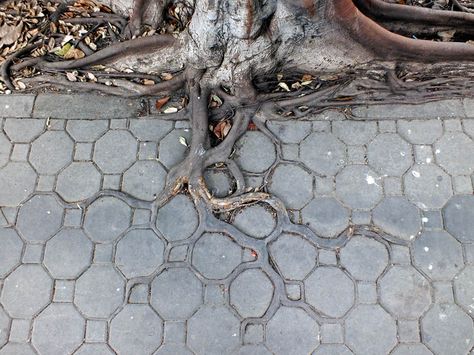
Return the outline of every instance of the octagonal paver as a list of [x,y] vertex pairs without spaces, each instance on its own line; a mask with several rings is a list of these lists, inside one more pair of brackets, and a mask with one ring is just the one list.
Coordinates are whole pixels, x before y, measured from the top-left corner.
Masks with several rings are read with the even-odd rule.
[[167,134],[172,130],[173,124],[171,121],[165,120],[161,120],[153,118],[147,119],[148,118],[130,119],[130,131],[141,141],[153,141],[157,142],[161,140]]
[[194,355],[184,344],[172,343],[165,343],[158,349],[159,350],[152,355],[174,355],[178,354],[183,355]]
[[413,354],[420,355],[432,355],[433,353],[427,349],[425,345],[421,344],[399,344],[391,354],[392,355],[415,355]]
[[266,124],[269,130],[278,137],[279,140],[284,143],[298,143],[308,135],[311,131],[311,122],[298,120],[279,121],[275,120],[267,120]]
[[187,343],[191,349],[200,354],[213,355],[229,354],[232,350],[236,348],[239,343],[240,323],[236,316],[232,314],[230,310],[223,306],[206,305],[199,309],[188,322]]
[[474,343],[474,331],[472,318],[463,312],[461,308],[453,304],[435,304],[426,314],[421,320],[422,342],[426,345],[436,354],[443,354],[458,355],[465,354],[470,350]]
[[20,208],[17,221],[17,227],[20,233],[26,240],[34,242],[44,242],[53,236],[57,232],[61,225],[64,212],[63,208],[55,198],[51,195],[35,195]]
[[443,125],[441,120],[412,120],[408,121],[402,120],[398,120],[398,131],[401,136],[409,142],[413,144],[433,144],[443,133]]
[[63,131],[46,131],[32,143],[29,159],[34,168],[41,174],[50,175],[56,174],[63,168],[71,162],[73,154],[74,144],[71,138]]
[[88,317],[99,318],[107,318],[123,303],[125,283],[116,270],[111,265],[92,265],[76,282],[74,302],[81,312]]
[[386,197],[372,212],[373,223],[387,233],[408,241],[414,239],[421,229],[421,219],[420,212],[416,206],[411,203],[404,197]]
[[248,131],[235,143],[235,159],[239,166],[245,171],[253,173],[262,173],[272,166],[276,158],[276,153],[275,148],[271,140],[267,136],[260,132],[256,131]]
[[341,140],[348,145],[366,145],[376,136],[377,132],[377,122],[366,122],[343,120],[345,121],[333,121],[333,133]]
[[73,354],[76,355],[114,355],[115,353],[105,344],[95,343],[97,344],[91,343],[85,343]]
[[340,269],[336,267],[319,267],[309,275],[305,282],[304,280],[306,301],[317,310],[329,317],[335,318],[342,317],[353,306],[355,299],[355,286],[351,279]]
[[150,275],[163,263],[165,245],[151,229],[135,229],[127,232],[123,238],[117,243],[116,251],[115,264],[127,278]]
[[137,148],[137,141],[129,132],[121,130],[110,130],[97,141],[95,145],[94,155],[93,159],[102,171],[103,172],[109,174],[120,174],[132,164],[136,160]]
[[363,165],[352,165],[344,168],[336,177],[336,194],[345,204],[354,209],[371,209],[378,203],[382,196],[382,181],[380,177],[368,167]]
[[37,355],[37,353],[33,350],[29,344],[25,343],[14,343],[10,342],[0,349],[0,355]]
[[40,265],[25,264],[20,266],[5,279],[0,299],[0,302],[11,316],[17,318],[30,318],[36,314],[49,303],[52,293],[53,281]]
[[454,292],[457,302],[470,314],[474,312],[474,266],[467,266],[459,275],[454,278]]
[[76,309],[70,304],[53,303],[46,308],[34,321],[32,337],[32,343],[37,350],[43,354],[59,355],[70,354],[82,343],[84,336],[86,323],[84,319]]
[[12,271],[15,266],[20,262],[23,248],[23,243],[22,241],[14,229],[6,228],[0,228],[0,279],[5,277],[8,273]]
[[91,197],[100,190],[101,178],[101,174],[91,162],[74,162],[61,172],[58,176],[56,187],[56,190],[63,199],[68,202],[72,202],[81,201]]
[[[313,177],[305,170],[298,165],[288,164],[280,164],[275,169],[272,175],[271,180],[268,186],[268,191],[282,200],[287,208],[294,209],[299,209],[305,206],[313,197]],[[289,181],[293,182],[290,184],[287,182]]]
[[0,167],[4,166],[8,162],[11,149],[12,146],[8,138],[1,131],[0,133]]
[[321,175],[330,176],[336,175],[346,163],[347,159],[346,152],[346,146],[333,135],[329,133],[312,133],[301,142],[300,147],[300,153],[301,161],[309,168],[316,173]]
[[276,222],[275,218],[272,213],[269,209],[261,205],[254,205],[245,208],[238,212],[235,217],[233,224],[240,230],[246,234],[258,239],[264,238],[270,235],[273,231],[276,226]]
[[354,350],[357,354],[372,355],[388,354],[393,347],[397,344],[397,331],[395,321],[391,316],[378,305],[358,305],[350,314],[345,323],[346,327],[346,342],[349,347]]
[[9,162],[7,165],[0,169],[0,186],[8,186],[8,188],[0,189],[0,206],[17,206],[29,196],[33,192],[35,185],[37,176],[35,172],[28,163],[20,162]]
[[44,264],[54,278],[59,279],[75,279],[91,264],[93,247],[91,242],[81,229],[76,229],[68,228],[62,230],[47,242],[44,257]]
[[[307,354],[316,348],[319,343],[319,326],[305,311],[299,308],[293,308],[281,306],[271,319],[268,321],[266,329],[266,345],[275,355],[292,355]],[[299,326],[294,326],[296,324]]]
[[188,196],[180,194],[176,196],[165,205],[159,209],[157,215],[156,226],[158,229],[168,241],[176,241],[188,238],[192,235],[198,226],[199,221],[197,212],[193,202]]
[[185,268],[171,268],[165,270],[154,279],[151,286],[151,306],[165,319],[188,319],[202,303],[203,299],[203,288],[201,283],[191,270]]
[[448,173],[452,175],[471,175],[474,171],[474,144],[473,140],[463,133],[457,132],[446,132],[438,141],[435,145],[436,156],[436,160],[441,167],[445,168]]
[[67,132],[72,136],[75,141],[80,142],[94,142],[107,131],[109,122],[106,120],[68,120],[66,127]]
[[249,354],[256,355],[272,355],[272,354],[265,346],[260,344],[261,345],[245,345],[241,347],[235,352],[231,353],[234,355],[251,355]]
[[474,242],[474,196],[470,195],[465,195],[461,196],[455,196],[451,198],[443,210],[445,226],[448,231],[461,242]]
[[451,178],[437,166],[430,164],[423,165],[416,165],[404,175],[405,193],[409,200],[422,209],[441,209],[453,194],[451,182]]
[[230,289],[230,303],[243,318],[252,317],[262,317],[268,308],[273,297],[274,289],[272,283],[266,274],[259,269],[252,269],[241,272],[231,284]]
[[410,266],[392,266],[379,282],[380,296],[380,302],[393,314],[398,318],[412,319],[416,319],[421,316],[431,303],[430,284],[420,273]]
[[6,313],[0,308],[0,348],[5,344],[7,343],[9,335],[10,323],[10,319]]
[[242,262],[242,248],[229,237],[220,233],[205,233],[196,243],[193,250],[192,263],[195,268],[205,277],[211,279],[224,279]]
[[188,150],[188,147],[184,145],[180,142],[180,137],[184,138],[188,146],[191,144],[191,134],[190,130],[179,129],[175,129],[160,141],[159,146],[159,160],[166,168],[170,169],[182,161],[185,157]]
[[93,241],[96,242],[110,242],[114,240],[129,227],[131,220],[131,208],[124,202],[118,198],[110,197],[102,197],[93,202],[87,209],[84,222],[84,227]]
[[317,261],[317,250],[313,245],[299,236],[284,233],[277,238],[277,240],[270,245],[269,249],[270,255],[280,271],[283,277],[290,280],[303,280],[306,276],[314,267]]
[[110,333],[109,344],[120,354],[150,354],[160,346],[162,339],[162,334],[163,326],[162,321],[158,316],[148,305],[128,304],[115,316],[110,325]]
[[347,228],[349,224],[349,218],[350,214],[348,209],[335,199],[330,197],[317,197],[311,201],[308,205],[303,208],[301,213],[303,222],[309,226],[317,234],[323,237],[331,238],[335,237]]
[[412,251],[414,259],[414,265],[420,269],[433,280],[451,280],[463,267],[463,262],[462,249],[460,243],[454,239],[451,235],[444,231],[425,231],[414,243]]
[[353,355],[353,354],[345,345],[339,344],[322,344],[311,354],[314,355],[336,355],[334,354],[341,355]]
[[340,256],[341,264],[345,267],[354,278],[358,280],[375,281],[387,266],[389,260],[388,256],[388,252],[385,246],[379,242],[373,239],[361,236],[356,236],[351,238],[345,247],[341,249]]
[[153,201],[156,197],[163,189],[165,185],[166,175],[167,175],[166,171],[158,161],[146,160],[148,161],[137,161],[124,173],[123,180],[122,190],[139,199],[150,201]]
[[368,162],[378,173],[391,176],[401,176],[408,170],[413,163],[413,155],[411,145],[401,138],[398,134],[388,133],[380,134],[368,145]]

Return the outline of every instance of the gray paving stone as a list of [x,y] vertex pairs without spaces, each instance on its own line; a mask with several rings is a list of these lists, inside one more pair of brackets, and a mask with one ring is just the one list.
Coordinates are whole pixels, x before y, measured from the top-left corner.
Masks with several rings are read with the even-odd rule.
[[[372,354],[376,355],[389,353],[392,348],[397,344],[397,332],[394,319],[378,305],[358,305],[350,314],[345,323],[346,329],[346,344],[358,354]],[[372,335],[377,333],[377,338]]]
[[395,133],[396,131],[396,125],[395,121],[391,120],[380,120],[382,121],[378,121],[379,131],[382,133]]
[[239,345],[240,323],[236,316],[231,313],[230,310],[223,306],[206,305],[199,309],[188,322],[187,343],[191,349],[197,353],[209,355],[215,355],[228,354]]
[[150,291],[149,289],[149,285],[145,284],[137,284],[131,288],[129,297],[128,302],[132,304],[147,304],[148,302],[149,295]]
[[90,161],[92,158],[93,144],[91,143],[77,143],[75,144],[74,157],[74,161]]
[[271,210],[261,205],[252,205],[254,206],[247,207],[238,212],[234,218],[233,224],[240,230],[246,234],[256,238],[260,239],[264,238],[268,236],[272,233],[276,226],[276,222]]
[[425,229],[442,229],[443,227],[443,219],[441,211],[423,211],[423,215],[422,220],[424,230]]
[[98,139],[107,131],[109,124],[108,120],[68,120],[66,127],[67,132],[71,135],[74,140],[78,142],[94,142]]
[[235,308],[242,318],[255,317],[255,318],[262,317],[268,308],[273,297],[274,289],[272,283],[266,274],[259,269],[251,269],[240,273],[230,286],[230,304]]
[[372,219],[372,215],[370,211],[360,211],[355,210],[357,211],[352,211],[351,220],[352,224],[357,225],[367,225],[371,224]]
[[[267,323],[266,332],[266,345],[275,355],[290,355],[307,354],[314,350],[319,345],[319,326],[302,308],[293,308],[282,306],[279,309]],[[298,324],[298,327],[294,327],[293,324]]]
[[156,277],[152,283],[151,288],[151,306],[165,319],[183,320],[189,318],[203,302],[203,288],[201,283],[191,270],[184,268],[170,268],[165,270]]
[[473,194],[473,190],[472,181],[470,176],[455,176],[453,177],[453,181],[454,193],[457,194]]
[[347,162],[346,146],[332,134],[328,133],[313,133],[300,143],[300,153],[301,161],[309,168],[316,173],[325,176],[331,176],[336,175]]
[[32,339],[32,343],[37,350],[41,353],[56,355],[71,354],[82,342],[84,337],[85,321],[78,311],[70,304],[51,304],[35,319],[33,328]]
[[89,344],[85,343],[73,354],[76,355],[114,355],[115,353],[105,344]]
[[113,96],[101,96],[99,100],[96,94],[77,94],[73,95],[65,94],[39,94],[36,99],[33,112],[33,117],[44,118],[50,117],[68,119],[110,119],[136,117],[140,113],[142,109],[138,100],[129,99]]
[[168,321],[169,322],[165,322],[164,335],[164,342],[167,343],[179,343],[184,344],[186,340],[186,323],[184,322]]
[[336,192],[338,197],[348,206],[355,209],[371,209],[378,203],[382,196],[382,182],[380,177],[368,167],[363,165],[352,165],[344,168],[336,177]]
[[138,144],[134,137],[127,131],[120,130],[116,130],[112,131],[108,131],[105,135],[98,139],[95,145],[94,155],[93,159],[104,174],[117,174],[121,173],[129,167],[136,160]]
[[164,344],[152,355],[174,355],[178,354],[183,355],[194,355],[184,344],[180,344],[168,343],[169,344]]
[[134,119],[130,120],[130,129],[132,133],[138,140],[143,141],[149,141],[158,142],[168,134],[172,129],[173,125],[171,121],[160,120],[156,119],[150,119],[143,118],[139,119]]
[[377,132],[377,126],[376,122],[369,122],[347,121],[336,121],[332,123],[332,127],[333,133],[341,139],[345,143],[349,145],[363,145],[367,144],[376,136]]
[[50,192],[54,191],[56,176],[43,175],[39,175],[37,184],[36,189],[36,191],[43,192]]
[[400,344],[400,345],[396,347],[394,351],[390,354],[395,355],[430,355],[433,353],[427,349],[423,344]]
[[205,277],[211,279],[224,279],[242,262],[242,248],[229,237],[220,233],[205,233],[195,244],[192,257],[192,265]]
[[331,194],[334,192],[335,188],[335,184],[334,177],[316,177],[315,180],[315,189],[317,194],[320,195],[326,195]]
[[[168,170],[175,166],[182,161],[183,161],[188,151],[188,147],[191,143],[191,133],[189,129],[175,129],[169,133],[166,137],[161,140],[159,144],[159,160]],[[183,145],[180,141],[181,137],[185,139],[187,146]]]
[[33,244],[27,243],[23,253],[22,262],[24,264],[38,264],[42,263],[43,259],[44,249],[45,245],[43,244]]
[[46,131],[32,143],[29,159],[34,168],[41,174],[47,174],[52,175],[57,173],[72,161],[74,145],[70,137],[64,131]]
[[[28,144],[16,143],[18,144],[14,144],[11,154],[10,160],[14,161],[21,161],[26,162],[28,159],[29,148],[30,148]],[[6,146],[8,146],[7,143]]]
[[250,323],[246,325],[245,329],[244,340],[244,344],[258,344],[263,342],[264,340],[264,328],[263,324],[257,324],[259,323],[254,324]]
[[176,261],[185,261],[187,257],[188,253],[188,246],[184,245],[182,246],[177,246],[172,248],[170,252],[168,260],[171,262]]
[[344,341],[344,330],[341,324],[335,323],[336,324],[327,323],[323,323],[321,326],[320,330],[321,336],[321,343],[325,344],[328,343],[332,344],[337,343],[341,343],[341,345]]
[[306,301],[317,310],[329,317],[334,318],[338,318],[347,313],[354,303],[355,299],[355,288],[351,279],[339,268],[329,266],[327,267],[320,267],[313,271],[304,282]]
[[466,116],[469,117],[474,117],[474,100],[470,98],[464,98],[463,101],[464,107],[466,112]]
[[404,265],[409,264],[411,263],[410,256],[410,252],[408,248],[408,247],[397,245],[392,245],[391,248],[391,260],[393,264],[399,264]]
[[74,303],[78,307],[80,311],[88,317],[95,318],[100,318],[104,319],[110,317],[115,310],[123,303],[125,283],[123,279],[113,267],[109,265],[93,265],[77,279],[76,284]]
[[304,207],[301,212],[303,223],[309,226],[317,234],[323,237],[330,238],[336,237],[340,233],[348,227],[350,214],[347,208],[346,208],[334,198],[330,197],[317,197]]
[[449,174],[454,175],[469,175],[473,173],[474,169],[474,141],[463,133],[457,133],[448,132],[435,144],[436,160],[440,166],[446,169]]
[[408,199],[422,209],[441,209],[453,194],[451,182],[451,178],[442,170],[437,166],[430,164],[424,165],[416,165],[404,175],[405,194]]
[[[474,139],[474,121],[469,119],[464,119],[463,122],[462,122],[465,133],[469,135],[470,137]],[[474,114],[472,114],[471,117],[474,117]]]
[[94,242],[110,242],[114,240],[129,227],[131,218],[131,209],[125,202],[113,197],[102,197],[93,202],[88,208],[85,215],[84,228]]
[[430,284],[424,277],[411,266],[392,266],[379,282],[380,296],[380,301],[382,305],[398,318],[411,319],[416,319],[422,315],[428,308],[431,303]]
[[2,95],[0,98],[0,116],[5,117],[17,117],[19,118],[30,117],[33,109],[33,105],[35,100],[35,95]]
[[474,299],[473,301],[474,293],[474,266],[467,266],[459,275],[455,277],[454,282],[454,292],[457,303],[463,307],[470,314],[472,314],[474,310]]
[[298,143],[302,141],[311,131],[311,122],[305,121],[296,121],[268,121],[267,126],[273,134],[275,134],[281,142],[286,143]]
[[156,160],[158,157],[157,143],[153,142],[140,142],[139,147],[138,159],[141,160]]
[[75,281],[65,280],[56,280],[55,282],[54,291],[53,302],[61,302],[72,303],[74,295]]
[[354,354],[344,345],[336,344],[322,344],[311,354],[314,355],[336,355],[334,354],[341,355],[350,355]]
[[443,128],[442,121],[433,119],[431,120],[413,120],[409,121],[405,120],[398,120],[398,133],[405,139],[409,142],[413,144],[433,144],[443,133]]
[[375,281],[387,266],[388,261],[388,253],[386,248],[384,245],[373,239],[361,236],[356,236],[351,238],[344,248],[343,247],[340,253],[340,262],[356,280]]
[[180,194],[175,197],[160,209],[157,214],[156,226],[158,229],[168,241],[176,241],[188,238],[193,234],[197,227],[199,222],[198,216],[193,202],[188,196]]
[[63,229],[55,236],[47,242],[44,257],[44,264],[51,274],[56,279],[75,279],[89,266],[92,259],[92,244],[83,231],[79,229],[69,229]]
[[372,282],[358,282],[357,285],[357,299],[358,303],[365,304],[373,304],[377,303],[378,296],[377,293],[376,284]]
[[405,343],[416,343],[420,342],[420,336],[419,323],[418,319],[414,320],[398,320],[398,334],[400,342]]
[[298,284],[287,284],[285,285],[286,293],[287,297],[292,300],[300,300],[302,297],[302,293],[301,286]]
[[20,233],[26,240],[34,242],[44,242],[54,235],[57,232],[61,225],[64,213],[64,209],[52,195],[35,195],[21,207],[18,215],[17,226]]
[[428,231],[423,233],[413,244],[412,252],[414,260],[414,265],[420,269],[433,280],[449,280],[453,278],[455,274],[459,272],[463,267],[462,249],[460,243],[455,240],[451,235],[444,231]]
[[257,131],[248,131],[235,143],[235,160],[241,168],[245,171],[253,173],[262,173],[272,166],[276,158],[276,151],[272,141],[262,133]]
[[245,345],[241,347],[238,350],[232,354],[236,355],[271,355],[272,353],[263,345]]
[[33,139],[37,137],[43,132],[45,124],[45,120],[31,119],[5,119],[4,128],[5,132],[12,142],[19,143],[30,143]]
[[[313,197],[313,178],[309,173],[298,165],[290,164],[279,164],[275,169],[272,175],[271,180],[268,186],[268,191],[282,200],[287,208],[294,209],[299,209],[305,206]],[[291,184],[287,183],[291,180]]]
[[2,167],[7,164],[7,163],[9,159],[10,153],[12,149],[12,146],[10,142],[3,132],[0,131],[0,167]]
[[63,225],[69,227],[80,227],[82,224],[82,210],[80,209],[66,209],[65,212],[64,220]]
[[8,186],[9,188],[0,190],[0,206],[17,206],[29,196],[33,191],[35,186],[37,175],[28,163],[24,162],[10,162],[4,167],[0,169],[0,186]]
[[454,294],[452,284],[449,280],[444,282],[433,282],[432,284],[434,291],[434,301],[437,303],[454,303]]
[[102,189],[107,190],[121,190],[121,174],[115,174],[117,175],[111,174],[105,174],[103,178]]
[[90,162],[74,162],[61,172],[58,176],[56,188],[57,193],[67,202],[75,202],[85,200],[91,197],[100,190],[101,180],[101,175],[95,166]]
[[303,280],[314,267],[317,261],[317,251],[315,247],[303,238],[290,234],[284,233],[279,236],[277,240],[270,245],[269,250],[270,256],[278,268],[284,278],[290,280]]
[[107,338],[107,331],[108,325],[106,321],[91,320],[87,320],[86,330],[85,341],[89,343],[99,343],[106,342]]
[[[24,343],[28,342],[30,336],[31,320],[13,319],[11,323],[9,339],[10,342],[19,342]],[[0,334],[6,334],[6,329],[4,332],[0,331]]]
[[281,146],[281,150],[282,158],[286,160],[293,161],[297,161],[299,158],[299,145],[297,144],[282,144]]
[[454,118],[456,119],[452,119],[444,120],[444,126],[446,131],[451,132],[461,132],[462,130],[462,124],[460,119],[458,118]]
[[127,129],[127,124],[128,120],[125,118],[118,118],[120,119],[115,118],[115,119],[110,120],[110,129],[119,130],[123,129]]
[[319,252],[318,258],[319,264],[332,265],[336,265],[337,263],[337,259],[336,252],[332,250],[328,250],[320,249]]
[[127,305],[115,316],[110,325],[110,335],[109,342],[112,348],[120,354],[149,354],[156,350],[160,345],[162,340],[163,325],[162,321],[154,311],[147,305]]
[[474,332],[472,319],[457,306],[453,304],[436,304],[428,311],[421,321],[422,339],[423,343],[429,347],[435,354],[450,354],[454,355],[461,354],[465,354],[470,350],[474,343]]
[[7,343],[7,342],[9,338],[9,331],[11,322],[10,319],[6,313],[0,308],[0,348]]
[[397,134],[391,133],[386,133],[384,134],[380,134],[368,145],[368,162],[378,173],[391,176],[401,176],[408,170],[413,163],[413,154],[411,146]]
[[207,284],[205,287],[205,293],[204,302],[207,304],[216,304],[220,305],[226,303],[226,297],[228,293],[224,285],[222,284]]
[[122,190],[131,195],[142,200],[153,201],[156,197],[163,189],[165,185],[166,175],[167,175],[166,171],[160,163],[156,161],[136,161],[124,174],[123,179]]
[[435,161],[433,151],[431,146],[425,145],[415,145],[414,148],[415,162],[418,164],[429,164]]
[[347,148],[348,162],[350,164],[366,164],[367,162],[367,150],[365,146],[348,146]]
[[11,316],[17,318],[30,318],[36,314],[49,303],[52,293],[53,282],[50,277],[41,266],[28,264],[22,265],[10,274],[5,280],[0,298],[0,302]]
[[403,197],[386,197],[373,211],[372,216],[374,224],[389,234],[403,239],[408,241],[414,239],[421,229],[421,219],[420,212],[416,206],[409,202]]
[[229,195],[233,188],[233,184],[232,179],[229,175],[226,170],[216,169],[207,169],[204,174],[205,181],[208,188],[212,195],[221,198]]
[[5,277],[8,273],[12,271],[15,266],[19,264],[23,248],[23,243],[22,241],[14,229],[1,227],[0,230],[0,279]]
[[36,355],[36,353],[31,347],[29,344],[15,343],[9,343],[4,347],[0,349],[0,354],[3,355]]
[[461,242],[474,242],[474,196],[470,195],[464,195],[462,196],[456,196],[450,199],[443,210],[444,220],[447,232],[448,231]]
[[151,229],[134,229],[127,232],[123,238],[117,243],[116,251],[115,264],[126,277],[130,278],[149,275],[155,271],[164,261],[164,253],[165,245]]

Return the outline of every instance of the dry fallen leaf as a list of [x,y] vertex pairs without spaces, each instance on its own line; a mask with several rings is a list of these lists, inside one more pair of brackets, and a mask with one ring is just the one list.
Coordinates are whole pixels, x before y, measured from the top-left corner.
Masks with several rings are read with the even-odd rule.
[[85,53],[79,49],[75,48],[70,48],[64,56],[63,58],[66,59],[79,59],[85,57]]
[[144,85],[153,85],[156,83],[152,80],[148,79],[144,79],[143,82]]
[[213,131],[216,137],[221,140],[225,138],[229,132],[232,127],[231,123],[227,120],[225,120],[220,122],[214,127]]
[[169,96],[159,99],[157,99],[155,103],[155,106],[157,110],[161,110],[161,109],[170,99],[170,97]]
[[168,73],[164,72],[166,73],[161,73],[160,76],[163,80],[167,81],[172,79],[173,77],[174,76],[170,73]]
[[9,25],[5,23],[4,25],[0,27],[0,48],[5,45],[9,45],[14,43],[20,38],[22,30],[23,30],[23,23],[21,20],[18,25],[14,26]]
[[66,72],[66,76],[68,80],[73,82],[77,81],[77,78],[75,74],[71,72]]
[[279,86],[284,89],[284,90],[289,92],[290,91],[291,91],[287,84],[283,82],[281,82],[277,85]]
[[180,136],[179,139],[180,144],[184,145],[184,146],[188,147],[188,144],[185,137]]

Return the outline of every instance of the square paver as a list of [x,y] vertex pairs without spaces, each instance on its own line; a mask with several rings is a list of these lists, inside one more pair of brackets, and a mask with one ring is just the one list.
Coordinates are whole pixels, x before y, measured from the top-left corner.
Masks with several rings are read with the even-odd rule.
[[458,132],[462,131],[462,124],[460,119],[449,119],[444,121],[444,127],[446,131],[451,132]]
[[357,286],[358,298],[359,302],[365,304],[372,304],[377,303],[377,292],[375,283],[358,282]]
[[110,129],[127,129],[127,119],[112,119],[110,122]]
[[402,195],[402,181],[400,178],[396,177],[385,177],[383,181],[384,183],[384,191],[386,195],[394,196],[401,195]]
[[51,131],[61,131],[65,130],[66,122],[66,120],[62,119],[49,118],[51,119],[47,120],[47,129]]
[[75,147],[74,158],[75,161],[89,161],[92,159],[92,155],[93,145],[92,143],[76,143]]
[[453,177],[453,181],[454,193],[457,194],[472,194],[473,192],[472,179],[468,176],[455,176]]
[[158,147],[156,143],[154,142],[141,142],[139,146],[139,159],[142,160],[156,160],[158,155]]
[[97,244],[95,245],[94,256],[94,263],[108,263],[112,262],[113,252],[113,245],[111,244]]
[[397,326],[398,324],[398,333],[400,341],[400,342],[405,343],[412,343],[419,342],[420,340],[420,334],[418,321],[414,320],[399,320]]
[[64,226],[73,227],[80,227],[82,222],[82,210],[80,209],[66,209],[65,211]]
[[415,145],[414,148],[415,162],[419,164],[429,164],[433,162],[434,162],[434,157],[432,147],[427,145]]
[[434,294],[434,298],[435,302],[440,303],[450,303],[454,302],[454,297],[453,290],[452,286],[450,282],[434,282],[433,284]]
[[146,224],[150,222],[151,215],[151,211],[150,210],[142,209],[137,209],[134,211],[133,220],[133,224],[136,225],[141,225]]
[[220,285],[210,284],[206,286],[205,291],[205,303],[212,304],[223,304],[225,301],[225,285]]
[[85,341],[88,343],[101,343],[106,341],[107,333],[107,322],[105,321],[92,320],[88,320],[86,326],[86,336]]
[[423,211],[422,221],[422,225],[424,229],[442,229],[443,227],[443,218],[441,212],[442,211]]
[[288,160],[294,160],[292,161],[298,160],[299,154],[299,145],[295,144],[282,144],[282,153],[283,159]]
[[120,190],[121,182],[121,175],[104,175],[103,180],[102,188],[104,189],[115,190]]
[[15,224],[16,219],[17,219],[18,212],[18,208],[10,207],[3,207],[2,210],[2,212],[8,223],[12,225]]
[[335,183],[333,178],[331,177],[321,178],[323,177],[316,177],[316,193],[319,195],[325,195],[333,193],[335,190]]
[[297,284],[286,284],[285,289],[286,287],[286,292],[289,299],[294,300],[300,300],[302,295],[301,294],[301,286]]
[[47,175],[40,175],[38,179],[36,190],[42,192],[49,192],[54,190],[55,181],[56,177],[55,176]]
[[184,322],[180,322],[166,321],[164,327],[164,342],[167,343],[185,343],[186,337],[186,326]]
[[186,245],[181,245],[183,246],[177,246],[172,248],[170,252],[169,259],[169,261],[173,262],[185,261],[187,256],[188,248]]
[[29,338],[30,338],[31,322],[30,320],[17,319],[13,319],[11,325],[9,340],[10,342],[21,343],[28,342]]
[[396,122],[391,120],[388,120],[384,121],[379,121],[379,131],[382,133],[395,133],[396,131]]
[[66,280],[57,280],[55,281],[54,292],[54,296],[53,298],[54,302],[64,302],[68,303],[73,302],[75,283],[74,281]]
[[367,153],[366,148],[363,146],[348,146],[347,149],[348,158],[348,162],[351,164],[364,164],[366,163],[366,159]]
[[318,259],[320,264],[329,265],[337,265],[337,259],[336,252],[332,250],[330,250],[320,249],[319,252]]
[[391,259],[393,264],[402,264],[402,265],[406,264],[410,264],[411,260],[410,259],[410,252],[408,247],[406,247],[398,245],[392,245],[391,252]]
[[352,213],[351,220],[354,225],[367,225],[371,224],[372,216],[370,211],[360,211],[354,210],[356,211],[352,211]]
[[22,262],[26,264],[39,264],[42,262],[44,250],[44,245],[42,244],[30,244],[29,242],[26,246],[25,250],[23,255]]
[[264,338],[264,329],[262,324],[250,324],[252,323],[246,325],[244,336],[244,344],[258,344],[263,342]]
[[343,335],[343,328],[341,324],[322,324],[320,329],[321,335],[321,342],[324,343],[342,343],[344,342]]
[[131,290],[131,292],[129,298],[129,303],[140,304],[144,304],[148,303],[149,289],[149,285],[147,284],[136,284]]
[[330,121],[315,121],[312,123],[312,127],[313,131],[318,132],[329,132],[331,129],[331,125]]
[[30,147],[29,144],[23,144],[17,143],[19,144],[14,144],[13,149],[11,155],[11,160],[14,161],[27,161]]

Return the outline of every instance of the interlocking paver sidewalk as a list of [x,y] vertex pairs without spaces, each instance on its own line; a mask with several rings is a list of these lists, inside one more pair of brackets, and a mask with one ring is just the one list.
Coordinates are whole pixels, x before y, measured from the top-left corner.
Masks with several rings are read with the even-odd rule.
[[[100,101],[85,95],[0,96],[0,355],[208,354],[421,355],[429,354],[450,355],[472,354],[474,343],[474,140],[474,100],[455,100],[421,105],[375,106],[355,108],[351,116],[332,110],[297,121],[269,121],[266,125],[275,136],[275,142],[259,131],[248,131],[237,144],[233,158],[242,169],[249,185],[267,190],[284,201],[294,225],[292,230],[281,230],[278,217],[269,206],[258,204],[233,212],[225,232],[209,227],[201,220],[191,199],[178,195],[156,211],[152,202],[164,187],[166,172],[186,155],[187,148],[179,138],[191,139],[188,121],[173,122],[149,113],[150,102],[108,98]],[[224,197],[233,187],[232,179],[222,167],[205,172],[213,194]],[[297,224],[306,224],[314,233],[306,233]]]

